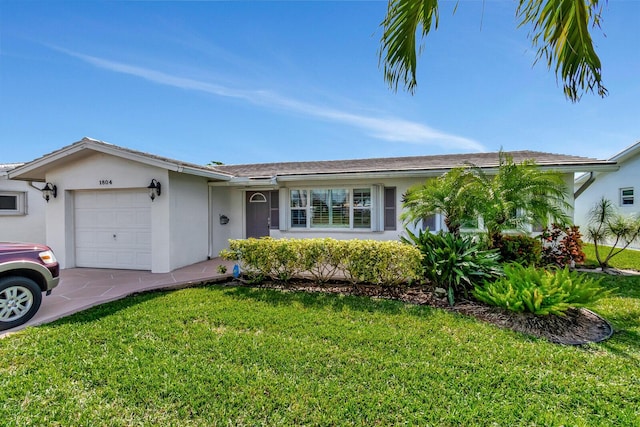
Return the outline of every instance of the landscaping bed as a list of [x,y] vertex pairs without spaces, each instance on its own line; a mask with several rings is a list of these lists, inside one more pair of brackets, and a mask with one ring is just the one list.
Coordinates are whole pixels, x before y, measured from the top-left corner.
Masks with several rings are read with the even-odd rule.
[[565,317],[554,315],[539,316],[529,313],[519,313],[469,300],[462,300],[452,306],[448,304],[446,296],[439,296],[432,286],[410,287],[386,287],[362,285],[353,285],[338,282],[319,285],[309,280],[296,280],[286,284],[270,281],[263,282],[259,285],[250,285],[241,281],[236,282],[232,285],[252,286],[291,291],[320,292],[347,295],[369,296],[375,298],[384,298],[396,300],[411,304],[431,306],[474,317],[502,328],[507,328],[522,333],[545,339],[554,343],[566,345],[581,345],[607,340],[613,333],[613,328],[607,321],[592,311],[582,308],[573,308],[568,310]]

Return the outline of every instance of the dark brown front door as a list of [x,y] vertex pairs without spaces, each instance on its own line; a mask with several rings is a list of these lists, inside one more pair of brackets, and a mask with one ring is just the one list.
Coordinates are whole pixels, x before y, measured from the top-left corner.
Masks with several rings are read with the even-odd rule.
[[269,199],[270,193],[267,191],[263,192],[246,192],[246,238],[257,238],[265,236],[269,236],[269,217],[270,211]]

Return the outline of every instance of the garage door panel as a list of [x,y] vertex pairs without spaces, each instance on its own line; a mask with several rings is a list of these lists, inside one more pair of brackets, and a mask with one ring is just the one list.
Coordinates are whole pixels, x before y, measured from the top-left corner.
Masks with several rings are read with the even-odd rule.
[[109,190],[107,191],[77,191],[75,197],[75,208],[76,265],[81,267],[136,269],[151,270],[151,262],[150,201],[145,190]]

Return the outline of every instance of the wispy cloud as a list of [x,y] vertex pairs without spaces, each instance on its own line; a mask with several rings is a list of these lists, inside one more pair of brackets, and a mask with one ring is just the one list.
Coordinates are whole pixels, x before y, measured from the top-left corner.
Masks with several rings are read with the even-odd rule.
[[267,108],[277,108],[346,125],[360,129],[370,136],[382,140],[414,144],[443,146],[443,147],[477,151],[486,151],[485,147],[477,141],[437,130],[423,124],[393,117],[378,117],[362,115],[309,103],[280,95],[272,91],[264,90],[241,90],[203,81],[168,74],[160,71],[114,61],[70,51],[65,49],[54,48],[59,51],[97,67],[115,72],[136,76],[155,83],[190,90],[198,91],[217,96],[238,99]]

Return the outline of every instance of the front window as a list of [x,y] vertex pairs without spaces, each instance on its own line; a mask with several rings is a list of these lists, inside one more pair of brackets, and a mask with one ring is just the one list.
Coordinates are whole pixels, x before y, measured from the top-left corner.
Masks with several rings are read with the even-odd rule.
[[307,228],[307,190],[291,190],[290,197],[291,219],[291,228]]
[[623,188],[621,189],[620,190],[620,205],[623,206],[630,206],[634,205],[634,188]]
[[341,188],[290,190],[290,202],[291,228],[314,228],[371,229],[371,188],[357,188],[353,189]]

